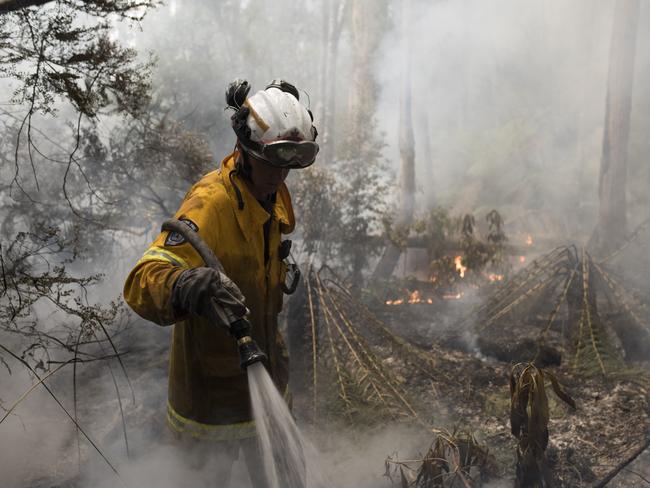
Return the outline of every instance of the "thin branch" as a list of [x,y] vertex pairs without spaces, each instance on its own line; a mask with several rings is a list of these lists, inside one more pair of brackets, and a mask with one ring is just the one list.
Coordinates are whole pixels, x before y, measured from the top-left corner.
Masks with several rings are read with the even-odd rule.
[[[127,458],[130,458],[130,453],[128,441],[126,422],[124,413],[122,400],[120,392],[113,369],[109,360],[107,363],[117,397],[121,420]],[[100,345],[102,352],[104,352],[104,348]],[[95,336],[96,338],[96,333],[93,333]],[[131,391],[133,392],[133,388]]]
[[39,381],[35,383],[18,398],[9,408],[5,410],[5,414],[0,420],[0,424],[13,412],[22,401],[26,398],[41,384],[47,379],[52,376],[56,373],[61,369],[73,361],[66,361],[61,364],[42,378],[39,378]]
[[22,364],[39,380],[39,384],[41,384],[55,401],[67,416],[74,424],[84,436],[96,451],[111,469],[121,482],[123,486],[127,487],[125,482],[115,467],[102,452],[97,445],[74,418],[44,381],[38,374],[26,361],[15,354],[3,345],[0,343],[0,348]]

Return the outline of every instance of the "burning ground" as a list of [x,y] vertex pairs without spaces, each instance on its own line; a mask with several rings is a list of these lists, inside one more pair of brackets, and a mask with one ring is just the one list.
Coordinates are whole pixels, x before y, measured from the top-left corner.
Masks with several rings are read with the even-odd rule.
[[[650,428],[649,382],[643,347],[631,347],[643,343],[642,324],[634,322],[647,315],[638,295],[622,286],[623,279],[579,249],[563,247],[536,257],[501,281],[486,279],[481,287],[462,283],[478,271],[466,266],[461,279],[454,255],[448,260],[459,279],[446,290],[433,288],[430,279],[417,288],[411,279],[403,288],[360,294],[347,288],[327,269],[307,271],[302,289],[287,305],[286,317],[292,342],[294,413],[319,451],[318,462],[329,473],[331,486],[369,488],[400,485],[402,473],[408,486],[435,487],[435,477],[416,483],[428,459],[445,458],[444,486],[465,481],[468,486],[512,486],[515,477],[518,440],[512,433],[510,377],[515,364],[535,364],[546,376],[549,442],[545,454],[556,487],[596,486],[646,445]],[[121,399],[115,395],[110,373],[101,365],[85,367],[78,372],[79,420],[128,483],[140,486],[178,486],[189,482],[194,486],[210,482],[211,469],[191,470],[192,454],[174,448],[164,425],[168,330],[135,323],[114,338],[122,353],[136,401],[130,397],[129,386],[116,368],[113,372],[123,393]],[[14,462],[12,473],[36,487],[114,486],[117,481],[106,464],[82,437],[79,446],[84,464],[79,471],[77,442],[74,430],[56,438],[43,431],[48,443],[36,443],[31,449],[40,457],[53,448],[58,454],[44,464]],[[32,398],[23,411],[44,426],[68,422],[58,409],[41,408],[50,402],[45,395]],[[608,486],[644,486],[642,459],[627,469]],[[68,393],[60,398],[70,406],[70,375],[60,375],[50,384],[55,391]],[[577,405],[574,409],[553,392],[552,376]],[[241,466],[236,466],[235,478],[245,485],[247,478]],[[126,457],[124,425],[128,436],[130,460]],[[24,432],[11,428],[10,435],[25,439]],[[634,342],[619,331],[634,330]],[[398,294],[405,296],[401,303],[388,303]],[[12,416],[10,425],[18,428],[19,417]]]
[[[641,319],[647,313],[638,295],[620,286],[620,281],[582,250],[563,246],[534,259],[503,281],[453,292],[432,289],[429,282],[421,282],[422,289],[404,288],[401,298],[358,297],[344,288],[327,271],[311,272],[303,307],[306,344],[313,346],[300,351],[308,358],[316,349],[318,360],[301,364],[302,378],[298,381],[297,414],[306,422],[346,421],[354,429],[383,429],[397,421],[418,426],[421,432],[429,432],[429,441],[417,446],[419,458],[410,452],[387,452],[387,472],[398,486],[443,486],[424,478],[426,459],[434,459],[433,443],[443,439],[446,445],[446,471],[439,471],[437,482],[480,484],[480,479],[513,483],[517,469],[517,439],[514,435],[512,382],[526,363],[538,371],[548,423],[548,444],[542,456],[555,486],[600,486],[622,470],[628,478],[615,477],[610,486],[641,486],[644,481],[643,466],[632,469],[626,464],[646,448],[650,429],[649,378],[645,353],[648,330]],[[475,465],[461,477],[463,461]],[[468,267],[455,268],[462,279]],[[536,408],[532,403],[523,406],[529,413]],[[294,302],[294,315],[302,308]],[[472,452],[469,439],[477,444]]]

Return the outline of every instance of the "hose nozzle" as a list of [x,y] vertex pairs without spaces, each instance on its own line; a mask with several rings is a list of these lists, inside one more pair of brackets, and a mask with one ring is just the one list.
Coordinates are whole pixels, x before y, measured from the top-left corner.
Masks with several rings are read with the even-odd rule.
[[237,341],[241,369],[245,369],[252,364],[266,360],[267,358],[266,354],[261,350],[255,341],[251,336],[251,328],[249,323],[245,318],[241,318],[230,325],[230,331]]
[[249,336],[242,336],[237,342],[240,359],[240,365],[243,370],[254,363],[263,361],[267,359],[266,354],[262,351],[254,340]]

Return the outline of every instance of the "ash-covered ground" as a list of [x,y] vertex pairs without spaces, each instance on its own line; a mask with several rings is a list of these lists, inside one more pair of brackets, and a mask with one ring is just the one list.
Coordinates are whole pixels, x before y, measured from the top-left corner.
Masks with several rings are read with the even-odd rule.
[[[427,425],[413,421],[413,417],[395,418],[380,414],[375,405],[360,403],[351,423],[337,406],[339,399],[325,362],[319,366],[319,412],[314,419],[310,342],[305,340],[306,354],[293,350],[294,414],[315,449],[313,455],[334,486],[368,488],[394,486],[385,473],[385,460],[410,460],[415,469],[437,435],[432,429],[471,432],[495,462],[483,486],[514,486],[517,441],[510,432],[510,401],[509,378],[514,364],[529,361],[536,357],[541,321],[533,317],[526,322],[510,317],[477,332],[476,323],[459,328],[467,311],[481,301],[477,298],[460,299],[393,305],[377,300],[367,301],[363,314],[347,316],[358,325],[366,344]],[[169,329],[137,321],[115,338],[133,389],[133,396],[116,360],[112,360],[110,369],[101,363],[80,366],[77,375],[78,421],[129,486],[220,486],[214,478],[215,464],[196,465],[196,452],[178,447],[165,424]],[[547,457],[557,487],[594,487],[646,445],[650,428],[648,362],[628,361],[604,375],[575,368],[559,322],[547,335],[540,366],[554,374],[578,407],[574,410],[559,399],[547,384],[550,415]],[[8,423],[8,433],[23,447],[26,442],[34,456],[27,459],[4,456],[14,469],[7,486],[61,487],[120,486],[120,480],[43,391],[33,396]],[[647,451],[618,474],[607,486],[620,487],[646,486],[647,472]],[[71,372],[57,376],[50,384],[72,412]],[[384,336],[361,328],[373,320],[405,343],[402,349],[395,349]],[[237,486],[247,486],[248,478],[241,460],[234,465],[233,479]],[[20,428],[21,414],[30,421],[27,429]],[[416,367],[423,357],[428,363],[426,368]],[[124,425],[129,446],[129,458],[126,454]],[[119,387],[119,400],[111,374]],[[400,479],[393,477],[395,487]]]

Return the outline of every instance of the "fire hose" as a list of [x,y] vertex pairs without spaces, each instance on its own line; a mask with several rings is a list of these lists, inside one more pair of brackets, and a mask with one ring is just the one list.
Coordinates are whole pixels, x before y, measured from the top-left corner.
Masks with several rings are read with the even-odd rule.
[[[259,347],[251,336],[251,325],[246,316],[239,317],[226,307],[222,307],[220,315],[226,318],[226,326],[231,334],[237,342],[241,368],[245,369],[254,363],[263,361],[267,359],[266,355]],[[204,262],[206,266],[225,274],[224,268],[212,250],[199,235],[199,234],[187,225],[176,219],[169,219],[162,224],[162,231],[178,232],[195,249]],[[215,303],[214,307],[219,307]]]

